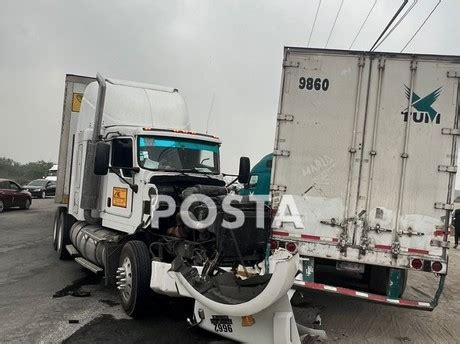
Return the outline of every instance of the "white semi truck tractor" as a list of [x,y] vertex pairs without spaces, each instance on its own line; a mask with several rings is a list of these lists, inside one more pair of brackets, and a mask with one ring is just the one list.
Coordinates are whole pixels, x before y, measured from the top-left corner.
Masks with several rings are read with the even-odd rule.
[[[233,204],[234,213],[224,212],[227,190],[220,168],[219,151],[221,142],[216,136],[192,132],[184,100],[177,89],[108,79],[67,75],[60,147],[56,199],[60,205],[55,216],[53,242],[60,259],[72,259],[93,272],[103,274],[106,284],[117,285],[122,306],[128,315],[135,317],[143,313],[150,304],[152,291],[171,296],[191,297],[196,300],[194,313],[189,322],[238,341],[272,343],[299,343],[300,338],[287,294],[298,270],[298,256],[281,249],[269,257],[270,211],[264,203],[238,199]],[[249,176],[249,159],[242,157],[240,161],[238,180],[245,184]],[[244,220],[232,229],[226,228],[222,223],[234,221],[239,214]]]

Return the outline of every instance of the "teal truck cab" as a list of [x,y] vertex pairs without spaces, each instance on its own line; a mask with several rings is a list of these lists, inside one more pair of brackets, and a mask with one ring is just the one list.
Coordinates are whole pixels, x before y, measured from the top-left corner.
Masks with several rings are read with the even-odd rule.
[[272,153],[265,155],[252,169],[249,182],[245,186],[240,192],[241,195],[268,195],[270,191],[270,183],[272,163]]

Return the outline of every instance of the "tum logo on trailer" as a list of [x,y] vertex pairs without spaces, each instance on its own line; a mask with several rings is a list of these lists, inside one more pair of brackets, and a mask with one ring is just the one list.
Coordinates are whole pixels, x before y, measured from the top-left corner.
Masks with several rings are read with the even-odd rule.
[[[440,124],[441,114],[436,111],[432,106],[439,96],[441,92],[441,86],[439,88],[422,98],[418,96],[415,92],[412,92],[412,108],[416,110],[411,112],[410,117],[414,122],[419,123],[433,123]],[[408,117],[408,110],[407,108],[400,113],[403,115],[403,121],[407,123]],[[405,85],[405,91],[407,99],[411,98],[410,97],[410,89]]]

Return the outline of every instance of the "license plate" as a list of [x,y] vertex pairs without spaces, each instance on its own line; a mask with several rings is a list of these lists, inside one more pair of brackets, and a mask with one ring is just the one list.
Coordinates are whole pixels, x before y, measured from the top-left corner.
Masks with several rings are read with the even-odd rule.
[[355,272],[364,273],[365,268],[364,264],[349,262],[337,262],[336,269],[337,267],[337,270],[351,271]]
[[215,326],[214,327],[215,332],[222,333],[232,333],[233,331],[232,324],[233,326],[232,319],[225,315],[212,315],[211,319],[210,320],[211,324]]

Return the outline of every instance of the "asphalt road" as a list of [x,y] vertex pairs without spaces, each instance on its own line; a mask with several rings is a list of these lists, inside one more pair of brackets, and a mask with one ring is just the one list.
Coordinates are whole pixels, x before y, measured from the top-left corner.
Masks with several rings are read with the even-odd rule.
[[[115,289],[105,287],[102,279],[87,271],[72,261],[60,261],[52,247],[52,228],[55,206],[52,198],[46,200],[34,199],[31,207],[28,211],[11,209],[0,214],[0,342],[45,343],[86,343],[90,342],[107,343],[183,343],[222,342],[221,338],[200,329],[189,330],[185,318],[193,313],[193,304],[187,299],[160,298],[151,313],[143,320],[133,320],[125,315],[119,303]],[[90,296],[82,296],[89,292]]]
[[[192,303],[185,299],[158,299],[148,316],[141,320],[132,320],[123,313],[115,290],[104,286],[102,280],[71,261],[60,261],[52,247],[52,224],[55,206],[52,199],[34,200],[30,210],[9,210],[0,215],[0,342],[43,343],[203,343],[224,342],[220,338],[199,329],[189,329],[184,319],[192,313]],[[338,296],[312,293],[306,293],[301,299],[297,294],[295,313],[297,322],[309,326],[319,313],[322,319],[321,329],[325,330],[331,342],[354,343],[453,343],[460,342],[460,250],[450,250],[450,271],[440,305],[432,312],[403,309],[373,304]],[[426,294],[434,291],[435,275],[418,273],[411,276],[405,297],[411,298],[427,298]]]

